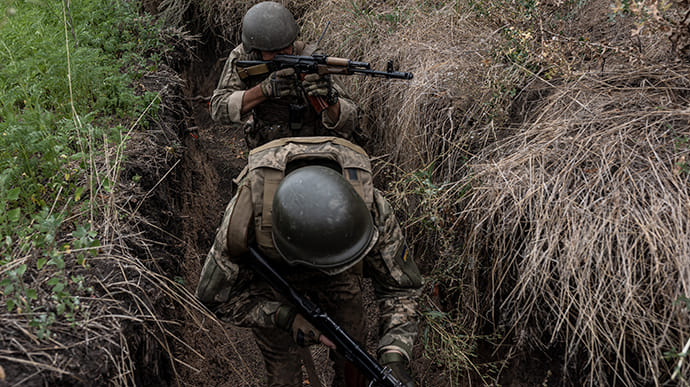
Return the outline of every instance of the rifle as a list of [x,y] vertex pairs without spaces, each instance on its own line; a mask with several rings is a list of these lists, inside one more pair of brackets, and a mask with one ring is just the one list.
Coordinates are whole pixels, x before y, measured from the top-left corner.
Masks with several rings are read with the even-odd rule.
[[[255,76],[263,75],[286,68],[294,68],[296,73],[303,75],[315,73],[322,75],[330,74],[343,75],[351,75],[355,74],[392,79],[403,79],[408,80],[413,78],[413,73],[394,71],[393,61],[388,61],[386,71],[373,70],[369,63],[355,61],[345,58],[341,58],[318,54],[307,56],[278,54],[271,60],[241,60],[235,62],[238,75],[243,80]],[[318,114],[328,106],[323,99],[309,96],[310,101]]]
[[249,250],[254,259],[247,260],[253,269],[277,291],[288,299],[309,322],[336,345],[336,350],[340,353],[360,371],[370,382],[369,386],[392,387],[405,387],[393,374],[389,367],[383,367],[372,357],[323,311],[311,301],[300,296],[296,291],[261,255],[255,248],[250,246]]

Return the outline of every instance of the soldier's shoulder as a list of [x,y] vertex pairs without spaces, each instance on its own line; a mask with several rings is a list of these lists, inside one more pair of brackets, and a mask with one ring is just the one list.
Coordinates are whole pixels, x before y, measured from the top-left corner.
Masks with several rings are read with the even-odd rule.
[[247,51],[243,45],[244,44],[240,44],[234,48],[231,52],[228,57],[228,60],[236,59],[241,60],[252,60],[256,59],[256,55],[252,52],[251,51]]

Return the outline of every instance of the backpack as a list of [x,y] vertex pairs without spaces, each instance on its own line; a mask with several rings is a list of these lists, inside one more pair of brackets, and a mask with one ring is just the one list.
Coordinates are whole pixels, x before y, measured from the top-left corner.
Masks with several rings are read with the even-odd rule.
[[[350,182],[370,210],[373,204],[373,180],[370,159],[366,152],[360,147],[343,138],[324,136],[322,137],[287,137],[274,140],[250,151],[247,166],[235,181],[241,181],[236,206],[251,206],[255,239],[260,250],[269,258],[276,259],[281,258],[273,246],[272,233],[272,203],[274,195],[289,166],[301,162],[309,164],[330,163],[339,165],[345,179]],[[233,240],[238,243],[237,238],[243,238],[246,247],[246,232],[236,235],[232,215],[228,232],[229,247],[233,246]],[[247,218],[246,214],[240,218]]]

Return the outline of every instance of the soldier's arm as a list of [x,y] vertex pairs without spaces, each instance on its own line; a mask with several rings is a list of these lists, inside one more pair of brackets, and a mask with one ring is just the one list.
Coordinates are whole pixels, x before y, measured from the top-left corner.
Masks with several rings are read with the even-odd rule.
[[334,136],[350,139],[361,137],[362,135],[359,124],[361,112],[358,106],[345,94],[344,89],[336,77],[332,77],[335,89],[338,91],[339,99],[337,104],[329,106],[322,116],[322,123],[328,130],[332,131]]
[[195,296],[220,319],[238,326],[253,327],[275,327],[275,314],[280,304],[276,301],[270,289],[262,282],[254,280],[253,272],[248,268],[238,263],[238,258],[232,259],[227,246],[227,231],[230,219],[237,197],[234,197],[227,206],[223,220],[219,228],[213,245],[207,256],[196,291]]
[[[227,124],[234,123],[242,123],[249,118],[247,113],[259,102],[253,101],[256,97],[256,87],[248,90],[248,86],[241,80],[237,74],[235,66],[235,62],[240,59],[247,59],[248,55],[241,45],[233,50],[228,57],[216,88],[213,93],[210,103],[210,112],[213,119],[215,121]],[[262,96],[260,87],[257,92]],[[246,107],[244,105],[247,98]]]
[[374,190],[374,207],[375,223],[379,231],[379,239],[365,262],[367,271],[373,280],[376,297],[380,312],[378,354],[391,350],[400,352],[408,361],[418,330],[418,322],[417,307],[422,285],[421,276],[418,268],[406,243],[401,229],[390,205],[379,191]]
[[249,112],[255,107],[268,99],[263,93],[259,84],[249,89],[244,92],[241,104],[241,109],[240,109],[242,117]]

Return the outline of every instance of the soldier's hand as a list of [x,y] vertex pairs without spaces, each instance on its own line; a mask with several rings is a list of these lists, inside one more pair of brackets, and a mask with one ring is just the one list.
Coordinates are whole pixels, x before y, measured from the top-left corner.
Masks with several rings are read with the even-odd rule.
[[379,362],[382,366],[390,368],[394,377],[395,376],[405,387],[414,387],[416,386],[408,368],[408,362],[402,354],[396,351],[388,351],[383,353],[379,357]]
[[333,86],[331,79],[328,75],[307,74],[302,82],[302,85],[307,94],[310,96],[323,98],[329,105],[333,105],[337,103],[338,99],[338,92]]
[[295,70],[291,68],[288,68],[279,70],[272,73],[264,80],[260,84],[261,90],[264,96],[270,99],[276,99],[294,95],[296,95],[295,90],[296,77],[295,76]]
[[275,320],[277,326],[289,333],[297,344],[304,347],[321,343],[331,348],[335,349],[335,345],[320,332],[292,307],[283,305],[276,312]]

